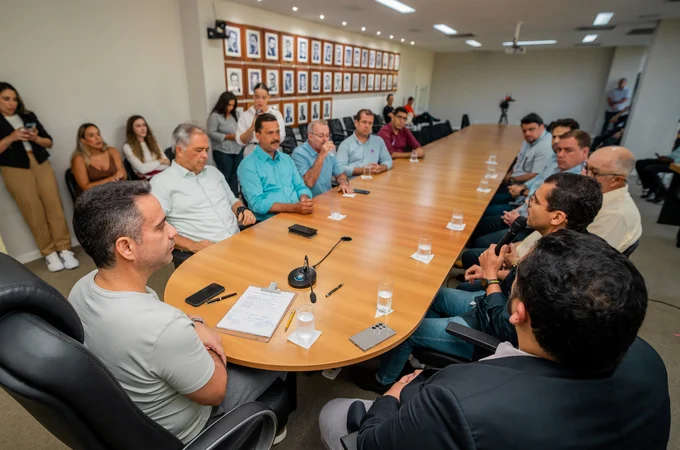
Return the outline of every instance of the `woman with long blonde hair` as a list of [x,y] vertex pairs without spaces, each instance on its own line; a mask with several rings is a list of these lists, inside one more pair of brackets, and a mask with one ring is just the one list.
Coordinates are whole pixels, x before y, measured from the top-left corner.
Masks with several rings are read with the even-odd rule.
[[102,138],[99,128],[95,124],[85,123],[80,126],[77,133],[76,146],[71,162],[71,169],[77,183],[76,189],[77,195],[90,188],[107,183],[127,179],[126,173],[118,150],[107,145]]
[[133,115],[127,120],[126,129],[126,142],[123,146],[123,151],[126,158],[139,178],[149,180],[155,175],[161,172],[170,166],[171,162],[162,152],[155,138],[151,129],[144,118],[139,115]]

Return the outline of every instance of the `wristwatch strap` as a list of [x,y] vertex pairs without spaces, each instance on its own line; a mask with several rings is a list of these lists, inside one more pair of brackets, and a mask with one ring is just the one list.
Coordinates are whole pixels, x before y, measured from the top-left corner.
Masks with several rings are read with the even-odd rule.
[[198,323],[205,324],[204,320],[202,318],[198,317],[196,318],[192,318],[191,321],[195,323]]

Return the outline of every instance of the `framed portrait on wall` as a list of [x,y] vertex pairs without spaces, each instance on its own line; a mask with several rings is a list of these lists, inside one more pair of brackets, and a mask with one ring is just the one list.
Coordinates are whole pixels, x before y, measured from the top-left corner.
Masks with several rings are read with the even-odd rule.
[[258,29],[246,28],[245,32],[246,36],[246,40],[245,44],[246,48],[246,57],[249,59],[262,59],[262,52],[261,33]]
[[311,117],[310,121],[319,120],[321,117],[321,102],[318,100],[314,101],[310,101],[310,111]]
[[295,42],[294,36],[290,35],[281,35],[281,61],[291,63],[295,62]]
[[368,74],[362,73],[360,77],[360,91],[366,91],[367,87],[367,75]]
[[275,32],[266,31],[264,35],[265,37],[265,60],[272,61],[279,62],[279,50],[280,46],[279,39],[279,34]]
[[353,73],[352,76],[352,92],[358,92],[359,90],[359,81],[360,77],[359,73]]
[[317,71],[312,71],[311,74],[311,93],[313,94],[317,94],[321,92],[321,82],[322,84],[321,76],[321,72]]
[[296,122],[295,117],[296,117],[295,102],[284,102],[282,108],[284,110],[280,111],[284,119],[285,126],[291,126],[291,127],[295,126]]
[[225,68],[227,91],[231,92],[238,97],[244,97],[243,73],[243,69],[240,67],[230,67],[228,66]]
[[392,90],[393,86],[393,75],[389,74],[387,77],[387,90],[390,91]]
[[382,91],[386,91],[387,89],[387,76],[386,74],[382,74],[381,79],[381,89]]
[[307,38],[297,36],[297,63],[309,63],[309,50],[308,52],[309,41]]
[[399,70],[400,66],[400,54],[395,54],[394,65],[394,70],[397,71]]
[[324,42],[323,45],[323,64],[326,65],[332,65],[333,63],[333,44],[329,42]]
[[269,109],[270,108],[280,112],[281,110],[281,104],[278,102],[268,102]]
[[322,99],[322,119],[324,120],[328,120],[332,118],[332,99],[330,98],[326,98]]
[[361,67],[363,68],[367,68],[368,66],[368,49],[362,49],[361,58]]
[[382,65],[382,53],[381,51],[377,51],[376,54],[376,61],[375,65],[376,69],[381,69]]
[[389,59],[389,55],[388,53],[384,53],[383,55],[382,68],[383,70],[387,70],[388,68]]
[[343,92],[351,92],[351,73],[346,72],[344,73],[343,74]]
[[342,66],[343,62],[344,48],[342,44],[335,44],[335,52],[334,65],[337,66]]
[[273,68],[267,68],[265,72],[266,72],[266,83],[270,91],[269,92],[271,96],[278,96],[280,93],[280,86],[279,69],[277,68],[271,69]]
[[353,65],[356,69],[357,68],[361,66],[361,48],[356,47],[354,48]]
[[248,95],[253,95],[254,91],[254,88],[257,84],[262,82],[262,67],[247,66],[248,88]]
[[242,31],[242,27],[235,25],[227,25],[225,29],[227,37],[225,44],[225,56],[231,58],[235,58],[239,59],[243,56],[242,49],[242,40],[241,35]]
[[322,58],[322,45],[321,41],[318,41],[315,40],[311,41],[312,52],[311,61],[312,64],[321,64]]
[[374,89],[374,85],[375,75],[373,74],[368,74],[367,79],[367,90],[369,91],[373,91]]
[[298,125],[300,124],[304,124],[309,122],[309,103],[305,100],[303,101],[297,101],[297,121]]
[[374,50],[369,50],[369,58],[368,67],[372,69],[373,68],[375,68],[376,58],[376,51]]
[[353,48],[350,46],[345,46],[345,58],[344,65],[347,67],[351,67],[353,62],[352,57],[353,59],[353,52],[352,54]]
[[282,70],[283,86],[283,95],[295,95],[295,71],[291,69],[289,70]]
[[398,75],[395,74],[393,77],[393,89],[396,90],[398,89]]
[[395,55],[390,53],[389,58],[388,70],[394,70],[394,59]]
[[309,91],[309,74],[307,70],[303,70],[297,69],[297,88],[296,92],[298,95],[303,94],[307,94]]
[[342,83],[343,79],[342,76],[342,72],[335,72],[334,75],[334,90],[333,88],[334,93],[341,93],[342,91]]
[[332,72],[324,72],[323,75],[323,92],[326,93],[332,93],[333,91],[333,77]]

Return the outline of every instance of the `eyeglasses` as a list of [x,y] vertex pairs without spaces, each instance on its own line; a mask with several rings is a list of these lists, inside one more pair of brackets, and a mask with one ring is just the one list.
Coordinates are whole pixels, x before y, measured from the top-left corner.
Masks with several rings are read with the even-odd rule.
[[328,134],[312,133],[311,132],[307,134],[316,136],[320,138],[323,138],[330,139],[331,135],[332,134]]
[[528,205],[527,205],[530,209],[533,205],[537,205],[541,206],[541,205],[536,196],[535,193],[531,195],[528,200]]
[[583,162],[582,165],[583,172],[584,170],[586,174],[592,174],[593,177],[608,176],[618,176],[626,178],[626,176],[621,174],[611,173],[602,173],[596,168],[590,166],[587,162]]
[[401,116],[399,115],[394,117],[396,119],[403,120],[403,121],[407,120],[407,116]]

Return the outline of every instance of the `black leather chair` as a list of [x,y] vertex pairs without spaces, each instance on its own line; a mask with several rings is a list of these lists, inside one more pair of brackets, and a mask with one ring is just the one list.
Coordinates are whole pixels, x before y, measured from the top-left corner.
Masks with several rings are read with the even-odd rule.
[[343,122],[346,132],[348,136],[355,132],[355,128],[354,119],[351,117],[343,117]]
[[300,134],[301,140],[301,142],[306,142],[308,139],[308,124],[301,124],[297,126]]
[[174,160],[175,156],[172,147],[169,147],[165,149],[164,152],[166,156],[170,161]]
[[431,142],[431,128],[433,127],[427,126],[422,126],[421,129],[414,132],[413,133],[416,138],[421,145],[421,146],[425,146]]
[[127,179],[130,180],[141,180],[141,178],[137,176],[136,172],[135,172],[130,163],[127,159],[124,159],[123,163],[127,174]]
[[290,126],[285,126],[285,137],[281,143],[281,147],[284,153],[291,155],[293,151],[298,145],[298,142],[294,133],[294,132]]
[[337,147],[347,136],[339,119],[329,119],[328,123],[331,136],[331,139]]
[[625,250],[621,253],[629,259],[634,252],[639,246],[640,241],[638,240]]
[[66,185],[73,202],[75,203],[77,194],[76,193],[76,189],[77,183],[71,169],[69,168],[68,168],[65,173],[65,179]]
[[454,132],[452,128],[451,124],[449,120],[446,120],[443,125],[444,136],[447,136],[453,133]]
[[277,427],[277,419],[273,411],[260,402],[247,403],[226,414],[186,445],[143,413],[130,399],[100,360],[83,345],[84,333],[79,317],[68,301],[56,290],[8,255],[0,254],[0,374],[0,386],[52,434],[69,447],[76,450],[109,450],[138,449],[153,450],[184,449],[188,450],[267,449],[271,447]]
[[462,117],[461,126],[461,130],[469,126],[470,126],[470,122],[468,114],[464,114]]

